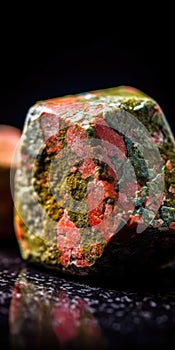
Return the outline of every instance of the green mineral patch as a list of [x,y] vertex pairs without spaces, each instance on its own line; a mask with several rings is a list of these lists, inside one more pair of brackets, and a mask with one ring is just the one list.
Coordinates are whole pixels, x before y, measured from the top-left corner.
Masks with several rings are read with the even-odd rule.
[[35,261],[39,261],[41,256],[45,251],[47,248],[46,242],[41,238],[30,232],[28,227],[26,226],[22,220],[20,220],[20,224],[22,231],[22,237],[23,238],[19,239],[19,245],[22,257],[24,258],[22,259],[31,259]]
[[50,217],[46,214],[45,215],[43,219],[43,234],[42,236],[44,240],[48,242],[48,244],[52,244],[57,243],[57,223]]
[[134,142],[133,142],[127,137],[125,137],[125,139],[127,150],[127,156],[130,160],[135,172],[138,183],[142,186],[145,186],[147,181],[149,180],[149,176],[147,164],[146,164],[145,160],[141,154],[141,153],[137,147]]
[[59,148],[62,149],[66,146],[66,138],[67,128],[63,128],[60,130],[55,134],[51,137],[47,139],[46,143],[47,145],[46,149],[48,154],[53,153],[51,154],[56,154],[57,150],[57,147],[55,146],[59,145]]
[[160,210],[160,216],[163,220],[164,224],[164,226],[170,226],[168,225],[172,222],[175,222],[175,208],[171,208],[164,206],[162,206]]
[[106,163],[100,163],[102,164],[98,165],[97,172],[97,174],[100,180],[105,180],[107,178],[108,168],[108,164]]
[[[160,127],[160,129],[163,135],[164,139],[163,145],[159,148],[161,153],[161,154],[165,154],[170,152],[170,155],[173,159],[175,156],[175,145],[174,141],[173,141],[168,129],[167,128],[166,126],[161,124]],[[174,155],[173,157],[173,153],[174,151]],[[172,155],[171,153],[172,151]]]
[[60,128],[58,137],[57,138],[58,140],[61,144],[61,149],[65,147],[67,143],[66,142],[66,136],[68,128],[63,127],[61,128]]
[[80,213],[71,211],[69,209],[68,214],[69,216],[71,221],[75,224],[76,227],[81,228],[85,228],[89,226],[89,222],[87,214]]
[[139,208],[139,209],[134,212],[134,214],[139,214],[142,218],[144,222],[144,224],[148,224],[148,226],[155,217],[155,215],[154,211],[149,210],[142,207]]
[[88,138],[89,137],[94,137],[95,139],[96,135],[96,131],[94,126],[88,126],[90,127],[86,130]]
[[[102,255],[105,248],[107,244],[107,242],[105,241],[98,243],[98,240],[96,240],[96,243],[87,247],[83,247],[84,251],[85,258],[88,263],[90,266],[94,264],[101,255]],[[99,247],[100,245],[101,254],[99,254]]]
[[[156,102],[150,98],[139,98],[136,96],[132,96],[134,97],[122,98],[117,98],[116,103],[117,101],[117,105],[118,113],[121,109],[121,111],[125,111],[136,117],[146,128],[150,134],[151,135],[158,131],[163,127],[161,126],[165,127],[165,124],[163,120],[163,114],[158,110]],[[113,116],[107,115],[105,118],[108,124],[112,127],[114,122],[112,122],[111,117],[113,120]],[[124,113],[121,117],[122,117],[124,123],[128,121],[123,119],[125,119]],[[117,124],[116,122],[116,126],[117,128]]]
[[[115,87],[109,88],[102,90],[98,90],[99,96],[103,96],[106,97],[110,96],[126,98],[132,98],[133,96],[137,98],[148,98],[148,95],[147,95],[143,92],[137,89],[131,87],[125,86],[118,86],[120,87]],[[97,97],[98,99],[98,96]],[[94,100],[94,97],[93,98]]]
[[47,246],[44,240],[41,238],[32,233],[28,232],[27,239],[28,240],[28,244],[30,252],[31,258],[35,260],[35,261],[39,261],[41,256],[45,251],[47,248]]
[[157,132],[157,125],[156,120],[154,124],[153,116],[155,112],[156,103],[151,100],[139,99],[132,98],[121,103],[120,108],[122,108],[130,113],[136,117],[146,128],[150,133],[151,134],[153,134],[156,130]]
[[90,247],[93,244],[97,242],[101,244],[104,244],[102,243],[106,242],[104,237],[100,231],[98,230],[92,230],[91,226],[86,228],[84,228],[81,232],[81,247],[86,248]]
[[84,200],[87,194],[87,188],[88,180],[83,178],[82,179],[82,174],[78,171],[75,173],[70,173],[67,177],[67,186],[66,186],[68,191],[75,200],[80,200],[78,201]]
[[[25,259],[30,259],[36,262],[42,261],[43,262],[50,265],[59,265],[60,263],[60,257],[61,255],[57,247],[57,243],[49,243],[47,240],[35,235],[34,233],[29,232],[29,231],[25,225],[26,224],[22,224],[23,233],[23,237],[24,236],[22,241],[19,240],[19,244],[22,256]],[[25,246],[24,244],[25,241]]]
[[[70,148],[66,147],[63,151],[61,158],[53,161],[51,166],[50,187],[54,196],[58,203],[67,210],[70,217],[74,224],[78,227],[88,227],[88,219],[87,215],[88,209],[86,200],[87,192],[87,187],[88,183],[91,179],[91,177],[84,179],[81,174],[78,170],[73,173],[70,170],[71,167],[76,165],[77,168],[81,164],[78,160],[76,155],[72,152]],[[64,202],[65,196],[66,198]]]
[[[70,219],[74,223],[76,227],[80,228],[84,228],[89,226],[89,222],[87,214],[88,208],[86,200],[87,194],[87,186],[90,179],[91,178],[83,179],[82,174],[78,171],[74,172],[76,173],[71,173],[67,176],[66,181],[66,188],[69,193],[70,193],[71,197],[66,205]],[[77,208],[81,208],[78,211]]]
[[113,205],[115,201],[115,198],[111,197],[107,197],[109,198],[106,198],[106,203],[110,205]]
[[[150,99],[144,100],[146,99],[140,100],[142,99],[129,98],[126,102],[125,100],[120,104],[120,108],[122,108],[129,112],[133,115],[144,125],[152,136],[155,132],[161,131],[163,138],[163,145],[159,147],[160,154],[165,155],[171,162],[173,169],[169,170],[165,167],[165,194],[166,196],[165,205],[169,207],[175,207],[175,194],[169,191],[170,186],[175,184],[175,156],[174,147],[174,143],[164,120],[163,114],[157,108],[157,103]],[[141,155],[138,149],[134,144],[131,139],[125,136],[125,141],[127,148],[127,157],[129,157],[133,166],[135,170],[137,180],[139,184],[143,186],[146,185],[146,181],[149,180],[148,168],[144,159]],[[110,125],[110,117],[109,120]]]
[[113,183],[114,182],[114,178],[113,177],[108,175],[108,171],[109,167],[107,163],[99,161],[98,159],[93,159],[97,166],[96,169],[96,175],[97,175],[99,180],[104,180],[110,183]]
[[52,193],[50,186],[50,169],[51,157],[48,157],[47,152],[45,147],[41,154],[39,154],[35,162],[33,177],[33,185],[35,190],[38,195],[39,199],[39,201],[45,209],[47,213],[53,220],[57,221],[61,218],[64,209],[61,206],[56,200]]
[[145,202],[146,198],[149,193],[148,187],[144,186],[143,186],[139,192],[138,190],[138,198],[137,196],[134,200],[136,210],[137,209],[140,207],[142,207],[143,203]]
[[60,258],[61,254],[58,249],[56,244],[52,244],[47,246],[47,250],[45,250],[41,256],[41,261],[45,263],[53,266],[54,265],[59,265],[60,263]]
[[77,163],[77,158],[75,154],[73,153],[69,147],[65,147],[61,152],[61,156],[58,158],[53,156],[50,160],[50,170],[49,168],[50,174],[50,179],[49,177],[50,185],[50,189],[58,202],[62,202],[63,197],[67,189],[67,177],[70,173],[70,168],[75,165],[76,161]]

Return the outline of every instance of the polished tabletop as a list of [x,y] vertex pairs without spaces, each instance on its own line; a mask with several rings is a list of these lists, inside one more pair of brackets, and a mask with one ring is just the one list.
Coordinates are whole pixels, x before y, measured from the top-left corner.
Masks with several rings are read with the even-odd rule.
[[76,278],[65,276],[37,265],[24,262],[21,258],[16,244],[10,245],[2,244],[0,250],[0,349],[111,349],[129,349],[133,346],[137,349],[145,349],[172,348],[175,344],[175,290],[173,277],[165,275],[163,280],[156,281],[143,276],[142,281],[126,276],[121,282],[115,275],[113,281],[91,280],[83,278]]

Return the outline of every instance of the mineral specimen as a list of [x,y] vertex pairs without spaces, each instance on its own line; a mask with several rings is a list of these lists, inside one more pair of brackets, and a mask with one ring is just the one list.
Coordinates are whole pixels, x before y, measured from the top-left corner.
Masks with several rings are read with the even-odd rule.
[[[104,90],[94,91],[73,96],[61,97],[39,102],[30,109],[25,122],[20,149],[21,163],[15,177],[15,224],[16,234],[23,258],[43,263],[69,273],[78,274],[84,274],[102,272],[108,273],[114,269],[122,266],[134,256],[141,255],[144,261],[159,266],[168,262],[175,254],[173,239],[175,231],[175,142],[169,126],[160,107],[154,100],[138,90],[128,87],[119,87]],[[155,258],[166,245],[165,252],[160,259]]]

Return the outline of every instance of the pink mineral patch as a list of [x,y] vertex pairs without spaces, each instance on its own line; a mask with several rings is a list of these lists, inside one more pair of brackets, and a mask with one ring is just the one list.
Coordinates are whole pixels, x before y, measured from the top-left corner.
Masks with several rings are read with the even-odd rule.
[[171,222],[169,226],[170,229],[175,230],[175,222]]
[[169,188],[169,192],[174,193],[175,193],[175,187],[173,187],[172,184]]
[[60,258],[62,265],[66,267],[67,266],[73,261],[75,261],[76,265],[79,266],[87,266],[87,263],[83,255],[83,251],[80,247],[80,242],[81,236],[80,231],[74,224],[70,219],[66,211],[65,210],[64,214],[57,224],[57,240],[58,248],[61,253],[61,258]]
[[60,124],[60,117],[57,115],[52,113],[48,114],[49,113],[43,113],[40,118],[40,121],[41,127],[44,137],[45,142],[52,137],[54,137],[57,133],[58,135]]
[[167,160],[166,165],[166,167],[169,171],[173,169],[173,168],[172,164],[170,160]]
[[96,136],[104,141],[106,141],[105,144],[105,148],[109,156],[114,156],[116,155],[122,158],[122,159],[125,157],[126,153],[126,147],[124,142],[122,138],[118,133],[108,126],[108,125],[104,120],[103,118],[98,118],[96,124]]
[[95,177],[96,175],[96,165],[92,159],[90,158],[85,158],[82,165],[81,165],[79,169],[82,174],[82,177],[86,179],[87,178],[91,176]]
[[154,132],[153,137],[152,135],[151,139],[153,143],[154,144],[158,146],[159,147],[161,147],[163,144],[163,133],[162,135],[161,131],[157,131],[159,132]]
[[71,125],[68,130],[67,132],[66,139],[68,145],[71,149],[74,152],[79,156],[81,157],[87,154],[87,148],[85,140],[86,138],[86,130],[78,125]]

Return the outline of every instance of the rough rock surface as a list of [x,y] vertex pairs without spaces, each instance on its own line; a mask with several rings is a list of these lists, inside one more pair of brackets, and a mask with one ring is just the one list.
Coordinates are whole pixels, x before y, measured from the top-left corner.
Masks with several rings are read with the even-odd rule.
[[21,164],[16,174],[15,185],[15,230],[23,258],[43,263],[67,272],[76,274],[99,273],[111,274],[114,269],[121,271],[130,265],[135,266],[140,258],[146,268],[159,268],[169,263],[175,256],[174,239],[175,229],[175,145],[172,133],[160,107],[154,100],[138,90],[128,87],[119,87],[39,102],[29,110],[21,139]]

